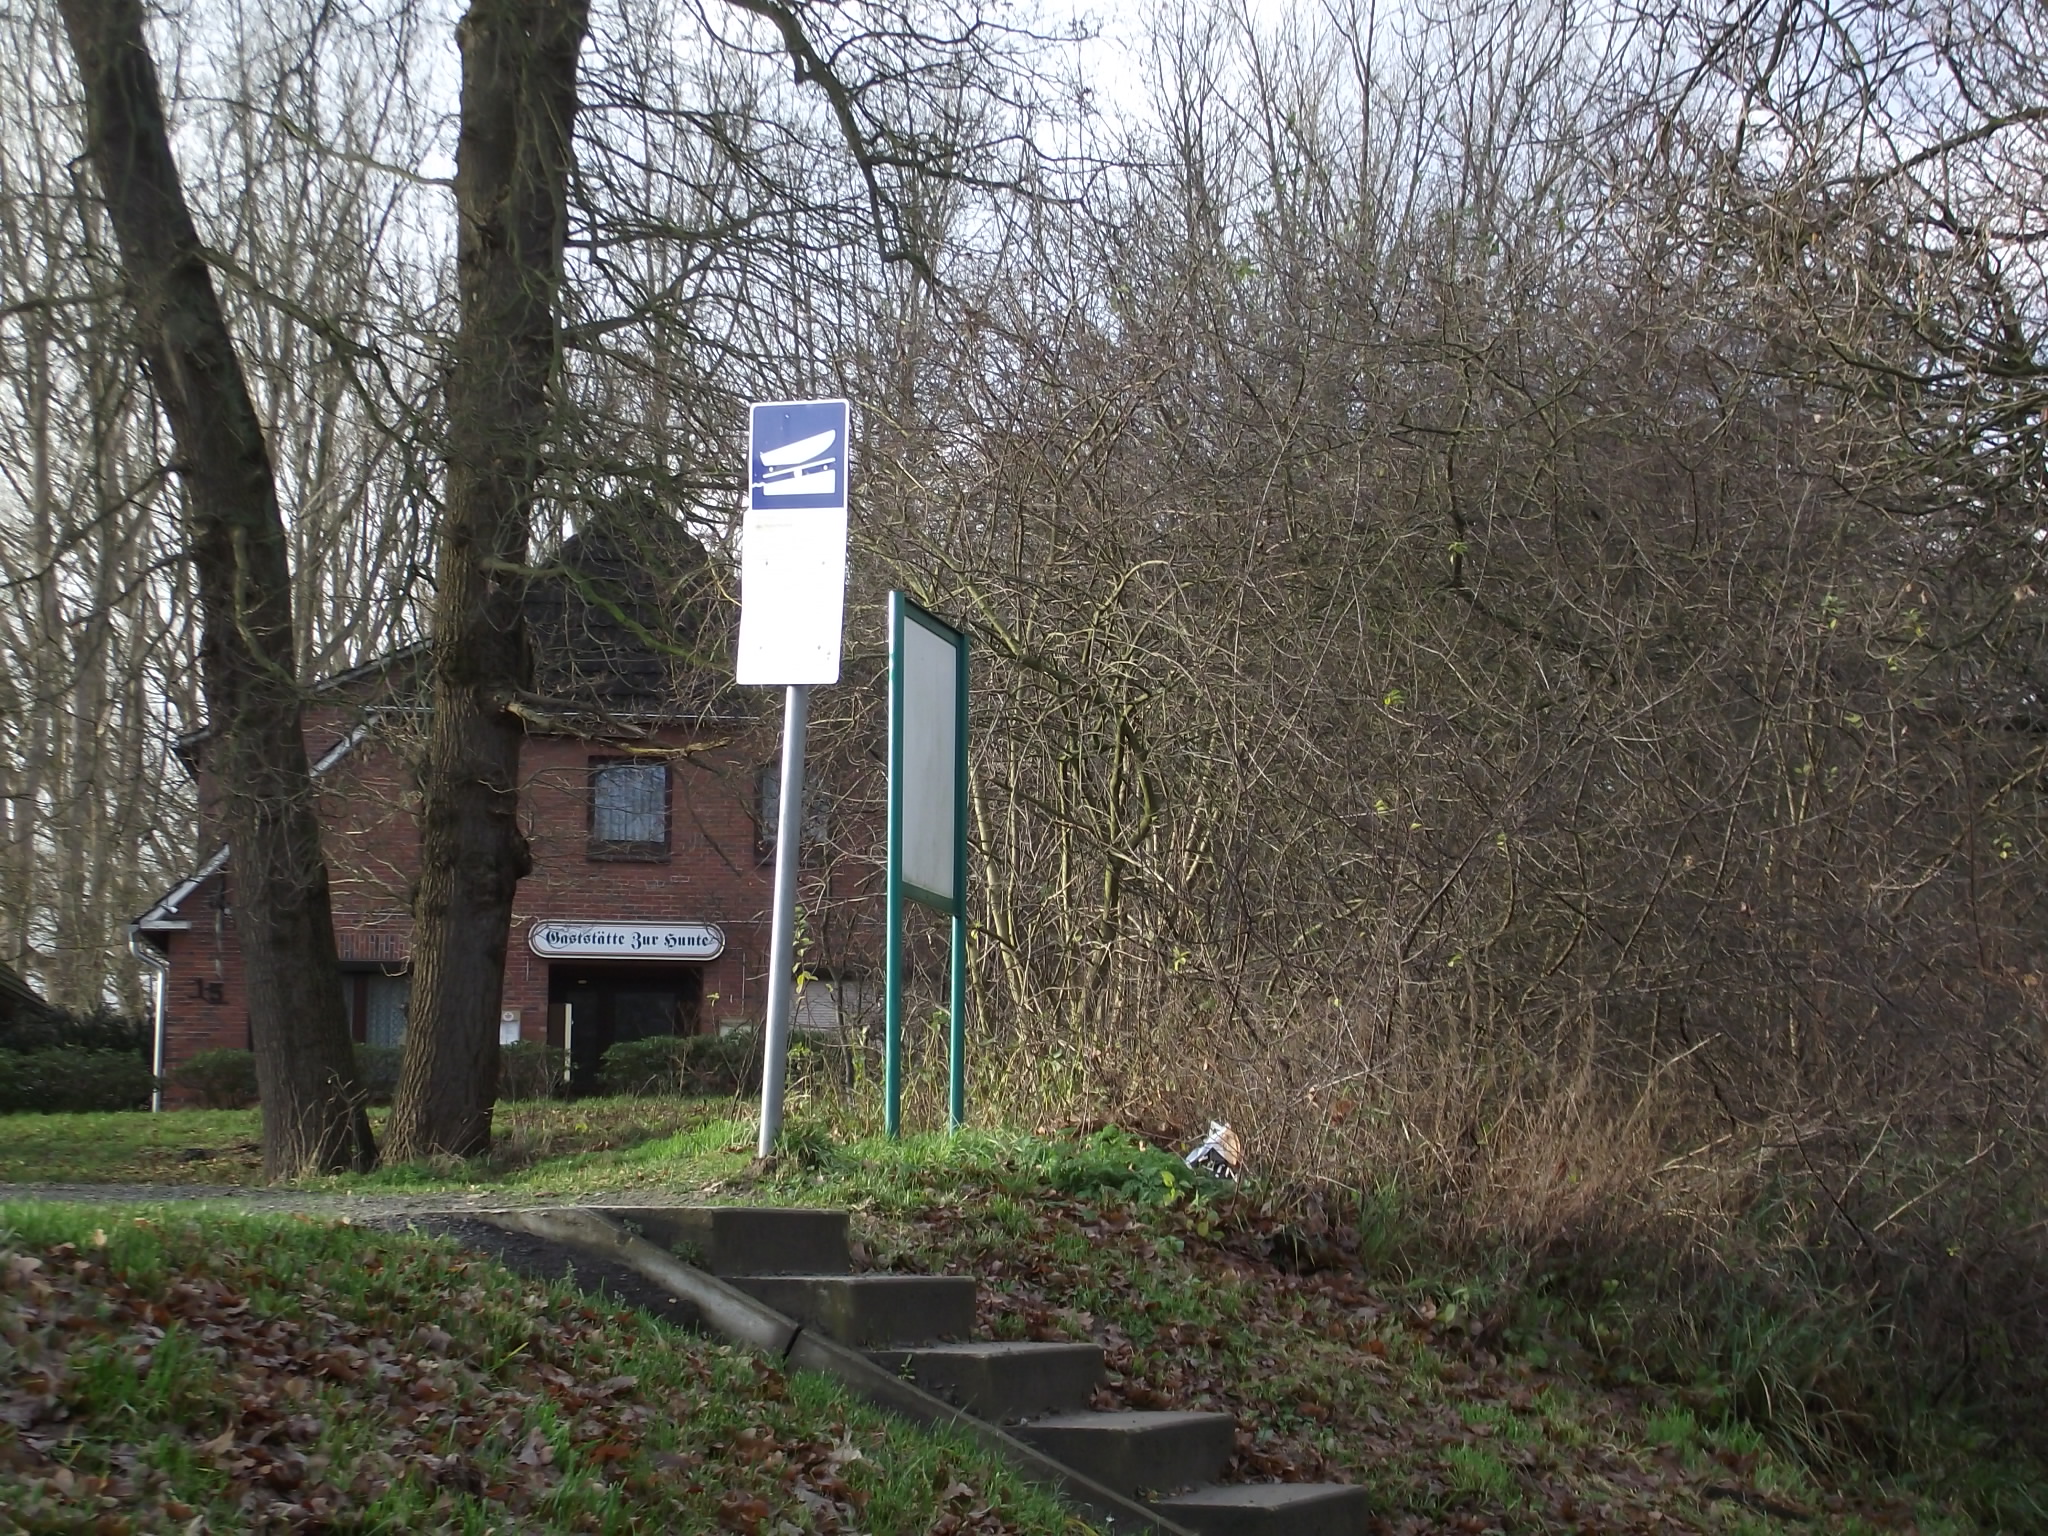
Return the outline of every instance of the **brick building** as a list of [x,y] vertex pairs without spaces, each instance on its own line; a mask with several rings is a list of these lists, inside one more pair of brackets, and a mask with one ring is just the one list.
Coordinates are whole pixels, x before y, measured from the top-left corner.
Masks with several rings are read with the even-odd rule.
[[[520,824],[532,848],[533,870],[519,886],[501,1004],[501,1040],[543,1042],[570,1051],[572,1079],[590,1080],[611,1043],[658,1034],[704,1032],[762,1016],[772,874],[773,719],[756,718],[756,701],[728,686],[729,615],[699,548],[678,531],[649,551],[645,519],[631,527],[601,522],[566,543],[548,574],[531,584],[525,615],[536,659],[536,693],[519,704],[528,728],[521,760]],[[314,766],[348,1013],[358,1041],[394,1046],[403,1034],[411,942],[410,891],[417,869],[416,793],[410,763],[424,714],[426,652],[417,646],[317,684],[305,709],[307,747]],[[183,755],[199,786],[202,862],[134,923],[140,946],[159,955],[161,1073],[168,1075],[199,1051],[251,1043],[234,915],[233,852],[219,837],[218,792],[206,768],[207,732],[186,737]],[[829,988],[811,996],[812,1009],[832,1004]]]

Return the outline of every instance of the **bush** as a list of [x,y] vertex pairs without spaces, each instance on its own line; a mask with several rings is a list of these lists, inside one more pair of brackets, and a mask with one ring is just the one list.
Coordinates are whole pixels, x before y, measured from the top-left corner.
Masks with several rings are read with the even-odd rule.
[[152,1028],[146,1020],[128,1018],[102,1004],[82,1013],[51,1007],[26,1009],[0,1022],[0,1051],[28,1052],[64,1049],[131,1055],[145,1064],[150,1059]]
[[725,1093],[759,1090],[760,1082],[762,1046],[759,1032],[750,1027],[715,1034],[690,1037],[694,1068],[700,1079],[691,1091]]
[[386,1104],[391,1103],[397,1084],[402,1056],[401,1047],[358,1044],[354,1046],[354,1058],[359,1084],[369,1104]]
[[148,1107],[154,1080],[143,1062],[127,1052],[57,1047],[23,1052],[7,1052],[0,1060],[0,1112],[61,1112],[122,1111]]
[[536,1041],[522,1041],[500,1047],[497,1098],[501,1100],[550,1098],[557,1094],[567,1078],[567,1052]]
[[213,1109],[245,1108],[256,1104],[258,1096],[256,1072],[253,1053],[247,1050],[217,1049],[198,1053],[170,1074],[171,1083],[197,1094],[205,1107]]
[[643,1096],[733,1093],[759,1085],[760,1053],[758,1033],[750,1029],[709,1035],[650,1038],[620,1043],[605,1052],[600,1071],[600,1085],[605,1092]]

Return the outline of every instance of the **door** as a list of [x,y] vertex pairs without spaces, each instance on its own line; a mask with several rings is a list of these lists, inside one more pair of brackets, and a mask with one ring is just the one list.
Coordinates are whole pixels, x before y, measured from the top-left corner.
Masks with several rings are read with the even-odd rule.
[[645,1038],[697,1033],[701,998],[701,967],[624,962],[552,965],[549,974],[550,1044],[568,1051],[570,1086],[578,1092],[597,1092],[603,1057],[613,1044]]

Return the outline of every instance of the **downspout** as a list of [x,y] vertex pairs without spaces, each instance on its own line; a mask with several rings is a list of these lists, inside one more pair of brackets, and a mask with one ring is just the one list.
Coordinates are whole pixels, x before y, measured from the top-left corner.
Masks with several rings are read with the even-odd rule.
[[166,1006],[169,960],[144,938],[138,925],[128,924],[130,954],[153,972],[152,987],[153,1041],[151,1112],[161,1112],[165,1044]]

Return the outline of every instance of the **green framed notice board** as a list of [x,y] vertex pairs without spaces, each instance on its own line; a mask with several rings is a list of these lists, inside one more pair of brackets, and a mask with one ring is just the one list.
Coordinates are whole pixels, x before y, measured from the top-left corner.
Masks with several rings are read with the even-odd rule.
[[969,666],[967,636],[897,590],[889,598],[890,645],[887,846],[887,924],[885,1000],[885,1129],[892,1139],[901,1133],[903,933],[906,900],[950,915],[949,1126],[956,1130],[965,1119],[966,909]]

